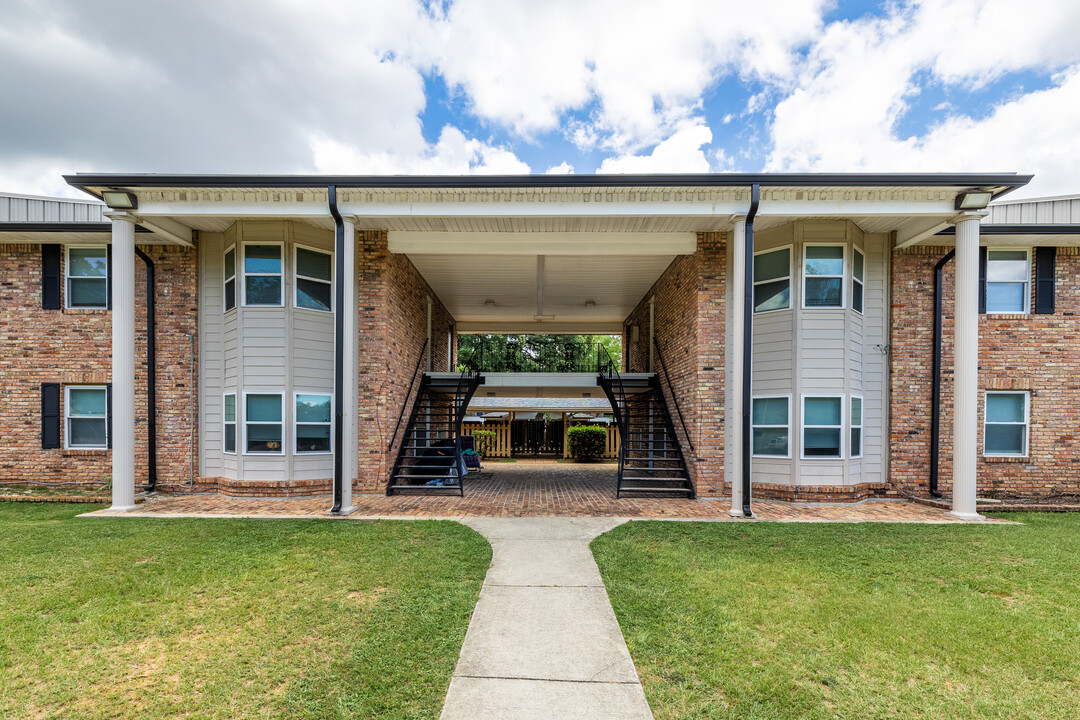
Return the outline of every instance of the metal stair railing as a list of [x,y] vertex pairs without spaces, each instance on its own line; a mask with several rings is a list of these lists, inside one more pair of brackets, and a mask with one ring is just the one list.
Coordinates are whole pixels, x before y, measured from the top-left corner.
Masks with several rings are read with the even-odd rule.
[[[409,406],[409,399],[422,363],[425,357],[425,352],[429,341],[425,339],[413,373],[411,377],[409,386],[400,411],[394,430],[387,447],[387,452],[391,451],[397,436],[405,411]],[[418,390],[416,402],[414,402],[412,411],[410,415],[410,424],[416,413],[416,406],[420,397],[420,391]]]
[[[653,338],[656,355],[660,362],[660,366],[664,376],[664,382],[670,391],[672,400],[687,443],[691,452],[695,452],[693,442],[684,420],[673,385],[672,385],[660,347],[658,342]],[[660,387],[658,391],[666,409],[666,400]]]
[[612,402],[620,435],[617,475],[617,499],[621,494],[623,479],[626,449],[630,443],[629,424],[629,407],[623,382],[616,363],[607,349],[601,343],[597,343],[597,371],[599,376],[606,381],[607,385],[601,383]]

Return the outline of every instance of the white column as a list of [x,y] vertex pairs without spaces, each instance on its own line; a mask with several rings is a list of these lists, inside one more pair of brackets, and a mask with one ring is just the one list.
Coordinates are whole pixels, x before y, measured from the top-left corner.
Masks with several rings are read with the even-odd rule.
[[731,489],[731,507],[728,514],[733,517],[743,517],[742,458],[742,445],[741,433],[743,414],[743,388],[740,372],[750,370],[741,368],[745,340],[743,322],[745,286],[745,239],[746,217],[737,217],[729,246],[728,259],[729,294],[725,317],[729,339],[725,353],[726,381],[725,426],[725,475]]
[[342,496],[342,514],[350,513],[355,509],[352,502],[353,482],[358,477],[359,383],[358,312],[358,294],[356,268],[356,231],[354,218],[344,218],[344,255],[337,261],[344,263],[344,306],[336,311],[344,313],[343,356],[345,376],[343,386],[343,420],[342,465],[344,481]]
[[111,241],[112,247],[111,303],[112,307],[112,504],[111,511],[124,512],[135,508],[135,308],[135,219],[128,213],[108,213],[112,223]]
[[965,519],[982,519],[976,512],[977,470],[977,432],[979,337],[979,235],[981,213],[965,213],[954,220],[956,226],[954,347],[954,373],[952,515]]

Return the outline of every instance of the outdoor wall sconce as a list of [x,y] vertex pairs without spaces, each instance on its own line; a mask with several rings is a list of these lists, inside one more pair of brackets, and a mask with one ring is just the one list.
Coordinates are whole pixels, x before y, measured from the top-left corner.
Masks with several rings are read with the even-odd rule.
[[133,210],[137,209],[137,197],[132,193],[126,191],[109,189],[102,192],[102,198],[105,203],[110,209],[119,210]]
[[959,193],[956,198],[955,205],[955,210],[974,210],[985,209],[993,197],[991,192],[979,189],[975,189]]

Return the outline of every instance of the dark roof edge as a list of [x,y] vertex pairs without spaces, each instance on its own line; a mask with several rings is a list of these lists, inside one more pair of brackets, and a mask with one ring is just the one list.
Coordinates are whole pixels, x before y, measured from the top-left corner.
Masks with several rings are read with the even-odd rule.
[[[0,232],[38,232],[49,233],[76,232],[91,233],[95,232],[110,233],[112,228],[112,223],[108,222],[97,223],[91,222],[41,222],[25,221],[23,222],[0,222]],[[135,231],[141,233],[147,233],[152,231],[144,227],[136,225]]]
[[[1080,224],[982,224],[979,231],[981,235],[1053,235],[1080,234]],[[953,236],[957,233],[954,225],[935,233],[939,236]]]
[[829,186],[852,187],[877,186],[959,186],[1003,188],[999,195],[1027,184],[1034,176],[1011,173],[784,173],[746,174],[724,173],[688,174],[565,175],[373,176],[330,175],[243,175],[115,174],[78,174],[62,176],[67,183],[84,191],[91,187],[215,187],[296,188],[336,186],[340,188],[401,189],[566,187],[629,187],[652,186],[686,187],[731,186]]

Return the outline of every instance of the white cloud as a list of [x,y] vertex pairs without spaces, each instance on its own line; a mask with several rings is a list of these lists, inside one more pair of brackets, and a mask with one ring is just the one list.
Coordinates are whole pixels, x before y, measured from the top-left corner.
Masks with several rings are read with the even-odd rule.
[[575,171],[574,166],[565,161],[564,161],[558,165],[550,167],[546,170],[546,174],[573,174]]
[[705,153],[701,148],[712,141],[712,131],[705,124],[697,124],[683,128],[658,144],[649,155],[624,155],[605,159],[597,172],[603,174],[656,173],[701,173],[710,171],[710,165]]

